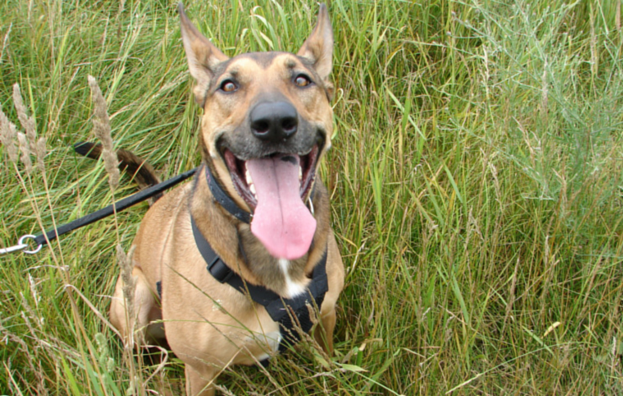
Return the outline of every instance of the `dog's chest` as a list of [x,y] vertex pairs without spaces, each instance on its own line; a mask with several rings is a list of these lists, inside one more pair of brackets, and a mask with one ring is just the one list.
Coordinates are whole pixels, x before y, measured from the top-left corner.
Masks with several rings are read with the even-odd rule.
[[287,298],[292,298],[297,296],[305,292],[305,287],[309,281],[307,278],[305,282],[298,282],[292,279],[289,272],[290,261],[285,259],[279,259],[278,262],[281,271],[283,275],[283,281],[285,290],[285,294]]

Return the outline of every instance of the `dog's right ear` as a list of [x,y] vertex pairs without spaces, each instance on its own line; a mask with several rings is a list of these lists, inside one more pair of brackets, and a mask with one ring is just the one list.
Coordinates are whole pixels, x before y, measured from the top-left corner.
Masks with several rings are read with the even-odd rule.
[[332,29],[328,11],[325,4],[321,3],[319,8],[318,19],[316,25],[311,34],[306,40],[296,55],[306,58],[311,61],[319,75],[323,80],[327,81],[332,68],[332,61],[333,47],[334,43]]
[[197,102],[203,106],[206,98],[206,93],[208,88],[216,66],[220,63],[230,59],[225,55],[198,31],[196,27],[191,23],[184,11],[183,4],[179,2],[178,7],[178,12],[180,16],[181,28],[181,33],[184,47],[188,62],[190,74],[195,78],[196,84],[193,90]]

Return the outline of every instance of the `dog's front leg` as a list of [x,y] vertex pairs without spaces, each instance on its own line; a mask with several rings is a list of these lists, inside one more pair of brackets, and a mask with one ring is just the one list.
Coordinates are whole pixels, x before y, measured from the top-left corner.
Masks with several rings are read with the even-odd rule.
[[327,354],[327,355],[332,356],[333,352],[333,333],[336,323],[336,314],[335,309],[331,309],[329,313],[323,315],[320,322],[320,326],[317,326],[314,332],[314,338]]
[[[150,288],[147,280],[140,267],[134,266],[131,275],[134,278],[136,283],[133,292],[132,301],[127,301],[124,293],[125,283],[122,275],[118,278],[110,309],[110,321],[121,334],[127,343],[133,338],[135,343],[142,346],[147,342],[153,342],[158,338],[164,338],[164,334],[153,330],[162,327],[162,324],[150,325],[150,321],[161,319],[160,309]],[[128,313],[128,306],[132,307]]]
[[201,372],[196,370],[188,364],[185,365],[186,385],[186,392],[188,396],[213,396],[215,392],[213,382],[216,374],[216,370],[203,366]]

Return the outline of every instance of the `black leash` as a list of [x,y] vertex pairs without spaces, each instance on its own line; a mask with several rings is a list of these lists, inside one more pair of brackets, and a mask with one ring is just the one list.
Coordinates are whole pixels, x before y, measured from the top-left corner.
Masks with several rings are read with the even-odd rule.
[[[199,168],[195,168],[137,193],[104,208],[49,231],[43,234],[35,235],[25,235],[20,238],[17,245],[4,249],[0,249],[0,254],[10,253],[23,250],[26,254],[34,254],[40,251],[42,246],[55,239],[59,236],[97,221],[111,215],[116,212],[120,212],[138,203],[148,199],[177,184],[193,176]],[[37,246],[34,251],[24,250],[30,246],[26,242],[27,239],[33,239]]]

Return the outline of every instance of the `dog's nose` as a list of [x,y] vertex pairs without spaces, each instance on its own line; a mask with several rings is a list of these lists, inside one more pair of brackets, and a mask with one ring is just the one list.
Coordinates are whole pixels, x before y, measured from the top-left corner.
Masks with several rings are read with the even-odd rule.
[[250,124],[253,135],[262,140],[273,142],[279,142],[288,139],[296,133],[298,124],[298,115],[296,110],[292,104],[285,102],[265,102],[259,104],[254,107],[250,114]]

